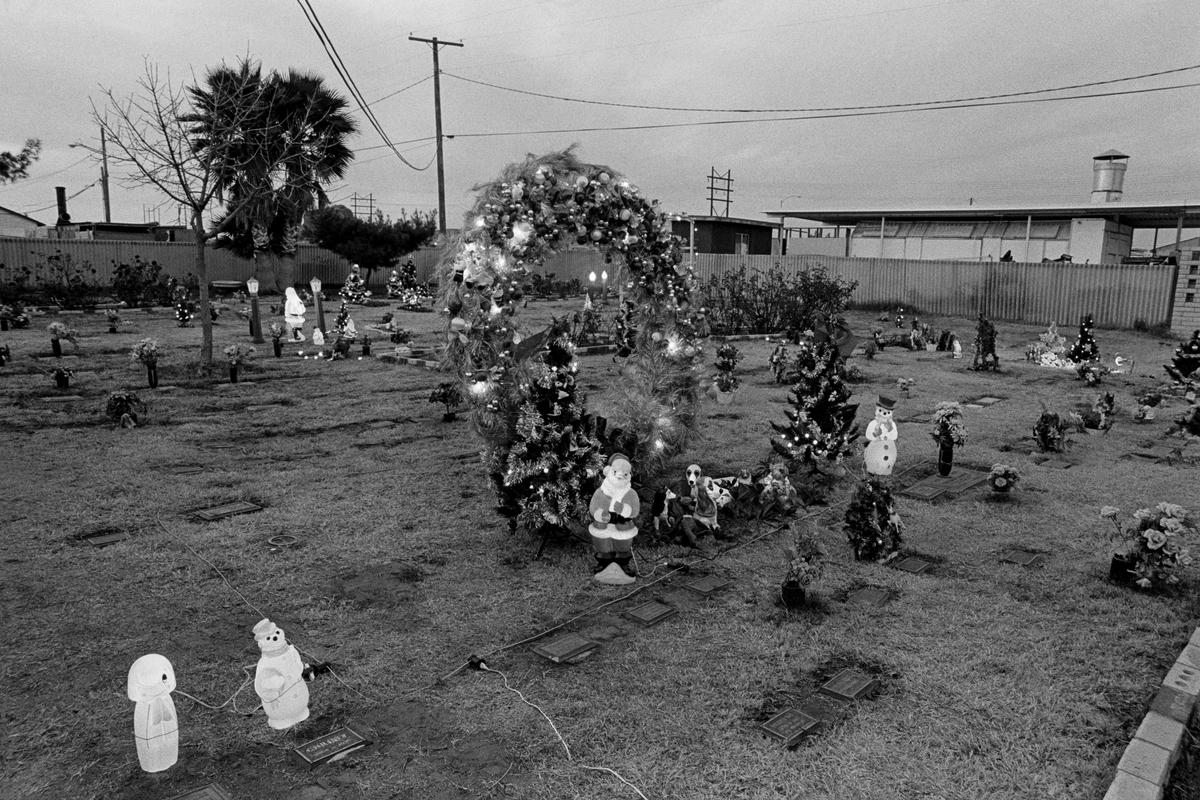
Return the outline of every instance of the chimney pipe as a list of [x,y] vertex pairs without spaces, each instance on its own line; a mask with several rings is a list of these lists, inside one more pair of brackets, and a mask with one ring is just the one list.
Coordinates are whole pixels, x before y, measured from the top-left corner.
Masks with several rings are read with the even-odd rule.
[[67,210],[66,187],[55,187],[58,215],[56,226],[61,226],[70,224],[70,216]]
[[1104,203],[1121,201],[1123,193],[1123,182],[1129,156],[1114,150],[1109,150],[1093,158],[1093,185],[1091,196],[1091,203]]

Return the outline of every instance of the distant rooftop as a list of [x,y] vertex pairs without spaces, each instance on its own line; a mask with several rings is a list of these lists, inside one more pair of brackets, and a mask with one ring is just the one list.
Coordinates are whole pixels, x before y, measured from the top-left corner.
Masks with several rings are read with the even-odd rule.
[[1111,219],[1136,228],[1152,228],[1175,227],[1181,220],[1184,228],[1200,227],[1200,201],[1137,203],[1122,202],[1053,205],[1022,205],[992,206],[974,205],[951,207],[884,207],[828,208],[814,207],[763,211],[764,215],[783,221],[790,218],[807,220],[836,225],[854,225],[861,221],[877,221],[881,218],[891,221],[905,220],[970,221],[1088,218]]

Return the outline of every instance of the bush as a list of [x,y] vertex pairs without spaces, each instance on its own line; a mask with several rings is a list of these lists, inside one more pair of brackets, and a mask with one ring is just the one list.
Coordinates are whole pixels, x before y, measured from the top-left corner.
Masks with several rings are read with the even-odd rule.
[[94,306],[98,300],[99,288],[96,282],[97,271],[86,261],[76,265],[70,255],[57,250],[54,255],[46,257],[33,253],[42,261],[31,266],[11,267],[0,265],[3,275],[0,279],[0,288],[6,296],[21,298],[27,303],[52,304],[69,310]]
[[822,266],[790,274],[777,265],[766,271],[750,271],[744,266],[737,270],[709,278],[700,288],[701,302],[708,309],[707,318],[713,334],[764,333],[830,329],[844,312],[856,284],[837,277],[830,277]]
[[113,295],[131,307],[138,307],[159,304],[165,305],[170,303],[170,296],[165,294],[165,284],[160,283],[162,268],[156,261],[147,262],[135,255],[132,264],[114,264]]

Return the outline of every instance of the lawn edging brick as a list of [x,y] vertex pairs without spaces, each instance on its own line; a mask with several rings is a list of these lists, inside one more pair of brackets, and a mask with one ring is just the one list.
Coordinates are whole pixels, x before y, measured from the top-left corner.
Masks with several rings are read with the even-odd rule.
[[1183,747],[1186,728],[1200,701],[1200,665],[1196,664],[1200,651],[1200,626],[1193,633],[1162,682],[1159,693],[1168,692],[1175,698],[1186,698],[1186,710],[1181,714],[1161,714],[1158,701],[1146,714],[1119,762],[1116,775],[1103,800],[1161,800],[1172,770]]

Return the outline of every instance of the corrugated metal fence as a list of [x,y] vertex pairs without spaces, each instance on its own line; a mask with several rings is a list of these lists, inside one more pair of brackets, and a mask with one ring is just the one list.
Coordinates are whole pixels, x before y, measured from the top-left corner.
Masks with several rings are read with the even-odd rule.
[[[1053,321],[1072,324],[1089,312],[1102,327],[1131,327],[1139,319],[1151,325],[1170,321],[1175,268],[1170,266],[901,260],[813,255],[773,256],[741,256],[700,253],[696,258],[696,272],[701,281],[740,268],[765,271],[777,265],[790,274],[823,266],[829,274],[859,283],[851,298],[855,304],[904,304],[930,314],[972,317],[981,312],[995,319],[1043,324]],[[111,286],[114,265],[132,262],[134,256],[163,265],[165,274],[181,279],[194,269],[192,244],[142,241],[42,240],[0,237],[0,283],[15,269],[26,266],[45,275],[47,258],[60,252],[75,264],[88,264],[97,271],[88,281]],[[609,271],[609,287],[617,286],[620,265],[605,262],[603,254],[593,249],[570,249],[555,255],[536,271],[563,280],[578,279],[587,285],[589,272]],[[296,280],[305,282],[314,275],[332,284],[341,284],[350,267],[346,259],[312,245],[300,245],[297,259]],[[243,280],[253,274],[253,262],[210,247],[206,254],[210,280]],[[412,254],[420,280],[431,279],[441,251],[429,247]],[[383,287],[389,275],[385,270],[372,275],[372,287]]]

